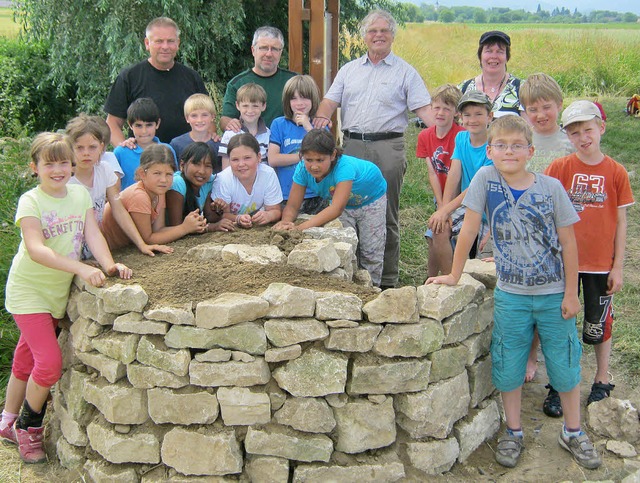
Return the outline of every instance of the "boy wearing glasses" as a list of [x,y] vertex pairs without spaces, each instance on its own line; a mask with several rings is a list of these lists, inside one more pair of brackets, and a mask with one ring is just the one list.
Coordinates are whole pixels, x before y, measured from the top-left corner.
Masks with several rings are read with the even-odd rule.
[[587,405],[608,397],[614,385],[610,383],[608,371],[612,342],[613,306],[613,294],[621,290],[623,282],[623,266],[626,238],[626,209],[634,203],[628,175],[624,167],[602,152],[600,146],[601,137],[605,131],[605,124],[599,107],[590,101],[580,100],[573,103],[562,112],[563,129],[577,152],[555,160],[544,173],[559,180],[567,192],[580,218],[575,228],[578,251],[578,263],[579,279],[582,285],[584,303],[583,342],[594,346],[597,368]]
[[227,85],[223,101],[220,124],[223,131],[230,130],[237,133],[241,131],[240,113],[236,106],[236,95],[239,88],[244,85],[250,83],[258,84],[266,91],[267,97],[266,108],[263,114],[264,123],[269,127],[274,119],[284,115],[282,105],[282,93],[284,86],[289,79],[298,74],[294,72],[278,67],[284,46],[284,38],[282,32],[274,27],[264,26],[257,29],[254,34],[251,50],[254,58],[254,66],[242,72],[230,80]]
[[579,465],[591,469],[599,467],[602,459],[580,426],[580,365],[581,347],[576,330],[575,317],[580,308],[577,291],[578,277],[578,252],[573,226],[579,219],[562,185],[553,178],[527,171],[526,164],[534,152],[531,126],[518,116],[505,116],[494,121],[489,130],[487,153],[495,165],[481,168],[471,182],[463,201],[467,209],[455,252],[451,274],[427,279],[427,283],[456,284],[460,278],[468,251],[476,236],[484,212],[489,220],[498,281],[494,294],[494,323],[491,348],[493,385],[501,392],[506,419],[506,432],[498,441],[495,454],[497,463],[507,467],[515,467],[524,447],[524,436],[521,421],[521,393],[534,327],[537,327],[550,381],[559,393],[564,411],[564,423],[559,436],[559,445],[570,452]]
[[[451,163],[443,196],[443,205],[429,218],[428,227],[437,235],[447,230],[447,223],[451,228],[451,241],[454,248],[458,238],[465,210],[461,205],[468,186],[480,168],[491,165],[492,161],[487,155],[488,127],[493,118],[492,103],[485,93],[474,90],[468,90],[461,98],[457,107],[461,114],[462,126],[466,129],[455,136],[455,146],[451,159]],[[489,256],[490,246],[486,246],[489,239],[489,232],[485,218],[479,228],[476,241],[472,244],[468,253],[471,258]]]

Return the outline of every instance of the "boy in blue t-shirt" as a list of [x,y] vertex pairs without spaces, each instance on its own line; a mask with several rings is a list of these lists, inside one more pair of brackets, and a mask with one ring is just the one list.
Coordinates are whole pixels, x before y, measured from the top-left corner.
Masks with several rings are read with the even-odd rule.
[[521,421],[521,395],[534,328],[537,328],[551,384],[558,390],[564,412],[564,424],[558,439],[560,446],[571,453],[578,464],[593,470],[601,465],[601,458],[586,434],[581,430],[580,407],[580,362],[581,348],[574,319],[580,308],[578,293],[578,250],[573,225],[580,220],[563,187],[556,179],[527,171],[526,164],[534,153],[531,128],[524,119],[514,116],[505,116],[495,120],[490,129],[487,151],[495,165],[481,168],[471,182],[463,201],[467,209],[455,252],[451,274],[429,278],[426,283],[458,284],[470,247],[474,241],[484,213],[489,218],[498,280],[494,293],[494,322],[491,347],[493,385],[501,392],[506,420],[506,433],[499,439],[495,454],[496,461],[503,466],[515,467],[524,447],[524,436]]
[[[491,165],[492,161],[487,156],[488,127],[493,118],[492,103],[485,93],[474,90],[469,90],[463,95],[458,104],[458,110],[461,114],[462,124],[466,130],[456,134],[454,151],[451,157],[451,164],[443,196],[443,200],[451,200],[438,209],[429,219],[428,226],[434,233],[439,234],[445,229],[445,224],[449,224],[451,228],[451,239],[454,247],[460,230],[465,211],[461,206],[464,195],[472,179],[481,167]],[[487,253],[490,247],[486,247],[488,240],[488,230],[484,222],[480,228],[477,241],[473,243],[469,253],[470,258],[474,258],[482,252]]]
[[121,181],[121,189],[123,190],[135,183],[135,172],[140,164],[140,156],[145,149],[153,144],[163,144],[167,146],[173,154],[176,168],[177,168],[177,161],[175,153],[172,147],[165,143],[160,143],[159,139],[155,135],[160,123],[159,109],[155,103],[151,98],[139,98],[134,101],[127,110],[127,122],[134,134],[135,142],[134,147],[128,147],[128,142],[114,149],[114,153],[124,174]]

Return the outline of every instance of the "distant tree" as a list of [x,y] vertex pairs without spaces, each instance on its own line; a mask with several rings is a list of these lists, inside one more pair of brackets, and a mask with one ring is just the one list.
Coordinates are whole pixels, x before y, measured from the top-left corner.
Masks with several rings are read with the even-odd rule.
[[538,3],[536,13],[540,14],[539,13],[541,12],[541,5],[542,4]]
[[487,22],[487,15],[485,11],[481,9],[477,9],[474,13],[474,22],[479,24],[483,24]]
[[439,21],[445,23],[451,23],[455,20],[455,16],[452,10],[448,9],[442,9],[439,14]]
[[404,8],[405,16],[406,20],[410,22],[416,22],[421,23],[425,21],[424,15],[418,6],[414,4],[410,3],[401,3],[403,10]]
[[638,21],[638,15],[635,14],[630,12],[626,12],[623,16],[623,22],[630,23],[634,23]]

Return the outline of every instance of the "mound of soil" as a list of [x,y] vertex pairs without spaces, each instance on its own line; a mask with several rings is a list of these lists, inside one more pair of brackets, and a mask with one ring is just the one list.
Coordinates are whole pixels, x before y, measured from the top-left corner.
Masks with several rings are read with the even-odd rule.
[[268,244],[277,245],[286,255],[305,238],[299,231],[274,231],[267,227],[257,227],[249,230],[239,230],[228,233],[219,232],[188,236],[171,244],[175,252],[168,255],[158,254],[154,257],[145,256],[132,246],[113,252],[114,259],[129,266],[133,271],[133,278],[127,282],[111,278],[108,283],[140,284],[148,294],[151,306],[166,305],[181,305],[190,301],[197,302],[213,298],[225,292],[236,292],[259,296],[271,283],[280,282],[320,291],[341,291],[355,294],[365,302],[377,296],[377,291],[319,273],[297,269],[284,265],[262,265],[247,263],[233,263],[220,260],[207,262],[190,258],[187,254],[189,249],[202,243],[262,245]]

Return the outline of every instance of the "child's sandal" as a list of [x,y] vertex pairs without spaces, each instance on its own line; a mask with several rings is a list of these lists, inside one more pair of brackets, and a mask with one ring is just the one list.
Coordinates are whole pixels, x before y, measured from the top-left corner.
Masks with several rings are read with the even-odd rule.
[[563,411],[559,394],[549,383],[544,387],[550,390],[544,401],[543,406],[543,411],[547,416],[557,418],[563,416]]

